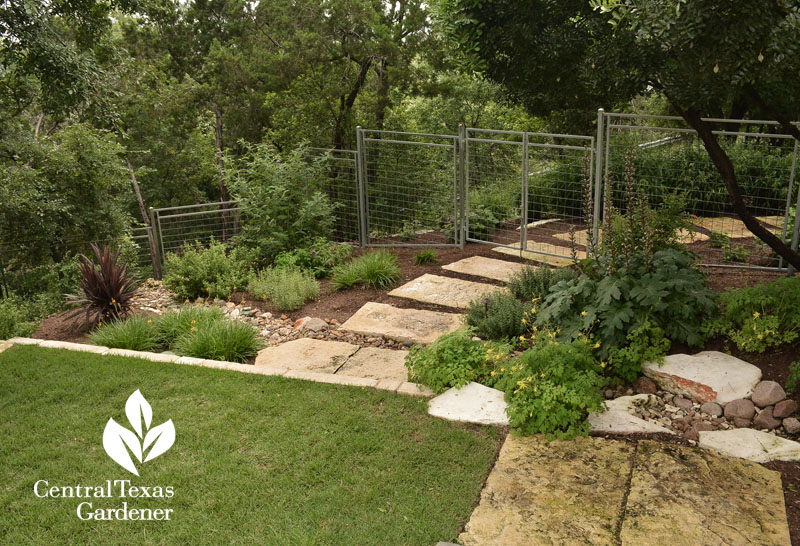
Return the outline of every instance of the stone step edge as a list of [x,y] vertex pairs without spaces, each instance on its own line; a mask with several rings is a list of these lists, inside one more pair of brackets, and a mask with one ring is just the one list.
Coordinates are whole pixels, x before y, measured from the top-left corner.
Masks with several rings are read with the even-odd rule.
[[13,345],[35,345],[45,348],[61,349],[88,352],[101,355],[122,356],[144,359],[155,362],[164,362],[198,366],[268,376],[278,376],[330,384],[371,388],[390,391],[405,395],[430,397],[434,395],[433,391],[422,385],[394,380],[379,380],[375,379],[315,372],[309,372],[279,368],[268,368],[246,364],[150,352],[121,349],[111,349],[107,347],[59,341],[17,337],[4,341],[0,340],[0,353]]

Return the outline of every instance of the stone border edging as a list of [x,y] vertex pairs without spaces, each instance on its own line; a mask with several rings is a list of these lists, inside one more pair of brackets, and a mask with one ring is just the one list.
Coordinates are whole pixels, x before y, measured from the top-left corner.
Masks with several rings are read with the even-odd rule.
[[414,396],[432,397],[434,393],[426,387],[415,383],[392,380],[382,380],[352,376],[284,369],[285,368],[267,368],[246,364],[150,352],[111,348],[86,344],[29,338],[16,337],[5,341],[0,341],[0,353],[13,345],[35,345],[46,348],[61,349],[88,352],[95,354],[138,358],[156,362],[164,362],[198,366],[268,376],[279,376],[322,383],[361,387],[367,387],[395,392],[399,394]]

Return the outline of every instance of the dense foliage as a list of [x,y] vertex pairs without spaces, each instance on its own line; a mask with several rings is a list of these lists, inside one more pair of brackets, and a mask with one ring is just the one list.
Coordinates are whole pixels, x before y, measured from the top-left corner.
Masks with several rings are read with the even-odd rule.
[[387,289],[393,286],[400,280],[402,272],[397,262],[397,257],[389,251],[383,250],[375,250],[357,257],[334,268],[332,278],[332,285],[336,290],[359,286],[367,288]]
[[235,250],[229,254],[224,244],[212,241],[208,248],[185,244],[179,253],[171,253],[167,255],[163,282],[165,287],[173,291],[182,299],[194,299],[199,297],[220,298],[227,298],[239,288],[245,288],[252,265],[242,251]]
[[572,269],[566,268],[551,269],[550,267],[544,266],[535,267],[530,265],[526,265],[509,279],[508,284],[508,288],[514,296],[522,301],[531,302],[543,300],[549,293],[552,287],[562,281],[568,281],[574,279],[577,275]]
[[507,291],[496,291],[470,302],[466,314],[466,324],[473,328],[476,335],[484,339],[499,340],[516,338],[527,331],[526,322],[530,319],[529,312],[532,307],[532,303],[519,301],[513,294]]
[[316,299],[319,295],[320,286],[313,274],[307,271],[291,267],[276,267],[261,270],[250,279],[247,288],[250,293],[254,298],[270,302],[279,311],[292,311],[298,309],[304,305],[306,301]]
[[114,321],[129,315],[132,301],[138,288],[138,283],[128,274],[128,265],[120,260],[121,249],[117,248],[112,254],[111,246],[107,246],[101,251],[97,245],[92,244],[94,260],[82,255],[80,257],[80,288],[83,293],[70,297],[69,304],[81,307],[80,312],[85,312],[87,319],[93,322],[102,321]]

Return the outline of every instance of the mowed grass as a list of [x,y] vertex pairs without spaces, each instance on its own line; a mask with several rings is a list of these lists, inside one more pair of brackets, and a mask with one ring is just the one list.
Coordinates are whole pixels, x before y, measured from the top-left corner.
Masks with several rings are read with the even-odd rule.
[[[427,416],[425,400],[378,391],[162,363],[27,346],[15,346],[0,354],[0,542],[11,544],[318,544],[341,545],[435,544],[439,540],[452,541],[471,513],[503,437],[495,428],[463,426]],[[124,410],[126,399],[138,388],[152,406],[152,427],[172,418],[177,433],[174,447],[156,459],[137,466],[141,477],[130,474],[106,456],[102,443],[103,431],[109,417],[130,429]],[[104,485],[106,480],[124,480],[134,485],[175,487],[173,499],[36,498],[33,490],[36,480],[47,480],[50,485]],[[91,501],[95,508],[117,508],[126,500],[129,508],[173,508],[172,521],[81,521],[75,513],[79,502]]]

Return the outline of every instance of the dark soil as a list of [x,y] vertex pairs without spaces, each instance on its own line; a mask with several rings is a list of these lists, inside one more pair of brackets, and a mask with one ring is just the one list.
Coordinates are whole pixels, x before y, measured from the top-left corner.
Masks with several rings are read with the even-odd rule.
[[31,336],[34,338],[48,340],[54,340],[81,343],[86,342],[86,336],[91,328],[91,324],[85,320],[85,315],[81,313],[76,316],[74,310],[68,310],[50,316],[44,319],[41,323],[38,330]]

